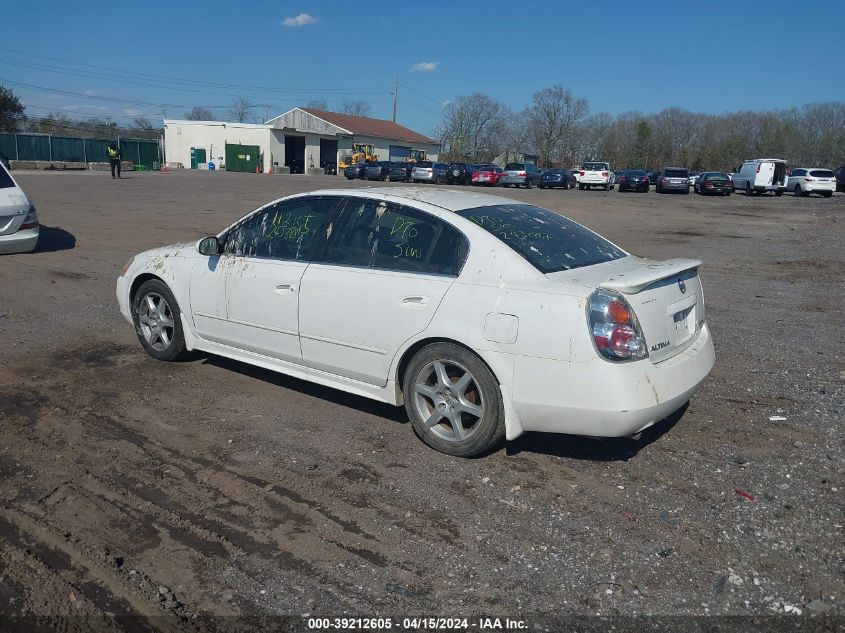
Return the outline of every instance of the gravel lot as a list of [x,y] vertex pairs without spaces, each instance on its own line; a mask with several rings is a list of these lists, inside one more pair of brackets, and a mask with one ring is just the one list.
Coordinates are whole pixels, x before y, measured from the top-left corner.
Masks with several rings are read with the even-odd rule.
[[[559,616],[700,615],[823,615],[812,620],[840,631],[845,613],[843,430],[845,371],[843,275],[845,271],[845,194],[831,199],[735,195],[729,198],[588,191],[496,190],[504,195],[554,209],[586,224],[636,254],[663,259],[688,256],[702,259],[708,316],[717,348],[716,368],[687,408],[635,439],[603,440],[530,433],[484,459],[460,460],[431,451],[415,438],[402,410],[204,354],[184,363],[164,364],[148,358],[117,310],[114,281],[128,257],[147,248],[215,233],[235,218],[270,199],[315,188],[365,186],[342,178],[191,172],[130,174],[115,182],[107,174],[15,173],[39,210],[43,236],[37,253],[0,258],[0,614],[66,616],[65,626],[117,630],[232,628],[235,621],[206,619],[208,615],[485,615],[521,618],[553,632]],[[129,613],[159,617],[148,622],[118,617]]]

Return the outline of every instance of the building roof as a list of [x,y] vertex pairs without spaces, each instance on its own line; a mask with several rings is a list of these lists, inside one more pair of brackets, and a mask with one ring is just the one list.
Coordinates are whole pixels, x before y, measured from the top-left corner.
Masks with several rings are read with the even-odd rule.
[[436,144],[437,141],[391,121],[328,111],[305,107],[300,109],[331,124],[344,129],[351,133],[389,139],[401,140],[420,143]]

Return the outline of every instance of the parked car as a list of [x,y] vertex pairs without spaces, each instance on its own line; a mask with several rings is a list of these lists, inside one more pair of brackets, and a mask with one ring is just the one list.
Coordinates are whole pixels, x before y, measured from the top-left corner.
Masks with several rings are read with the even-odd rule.
[[415,163],[413,168],[411,178],[413,182],[431,182],[435,184],[446,183],[449,164],[429,161],[420,161]]
[[643,192],[648,193],[650,185],[650,181],[647,174],[644,170],[625,170],[621,175],[618,184],[618,192],[623,192],[633,190],[636,192]]
[[472,174],[471,185],[497,186],[498,185],[504,173],[502,168],[495,165],[490,164],[486,165],[480,165],[476,166],[476,171]]
[[812,193],[817,193],[825,197],[831,197],[836,190],[837,184],[836,175],[832,170],[820,168],[793,168],[789,176],[787,183],[787,189],[792,190],[795,196],[808,196]]
[[377,180],[386,181],[388,177],[393,164],[388,161],[376,161],[368,164],[366,170],[366,180]]
[[845,192],[845,166],[842,166],[834,171],[836,179],[836,191],[840,191]]
[[648,171],[647,173],[650,183],[656,187],[658,181],[660,176],[660,172],[659,170],[657,171]]
[[701,172],[689,172],[689,184],[694,187],[695,184],[697,180],[701,174]]
[[365,162],[361,162],[357,163],[353,163],[343,170],[346,178],[350,180],[355,179],[366,179],[366,171],[368,164]]
[[580,190],[587,189],[594,187],[601,187],[605,190],[613,188],[613,178],[609,163],[605,162],[589,162],[584,164],[580,172],[578,184]]
[[577,185],[580,180],[580,176],[581,170],[579,169],[568,169],[569,172],[573,177],[575,181],[576,185]]
[[733,184],[728,174],[721,172],[706,172],[700,174],[693,187],[696,192],[703,195],[710,195],[714,194],[730,196],[733,191]]
[[541,174],[540,188],[561,188],[565,189],[574,188],[577,182],[569,169],[546,169]]
[[[715,357],[696,259],[647,260],[636,257],[561,214],[508,198],[452,190],[429,192],[422,201],[414,188],[388,187],[373,189],[316,191],[277,200],[249,213],[219,233],[197,241],[158,248],[136,255],[116,279],[119,310],[135,331],[142,349],[159,361],[174,361],[191,349],[217,355],[405,408],[414,431],[427,445],[453,456],[485,454],[502,441],[530,430],[597,436],[631,436],[663,419],[687,403],[713,367]],[[329,421],[323,432],[349,435],[353,428]]]
[[413,163],[407,162],[394,162],[387,179],[391,181],[410,182],[411,180],[411,176],[413,168]]
[[541,175],[539,169],[532,163],[522,163],[512,162],[505,165],[503,175],[500,180],[500,184],[506,187],[517,186],[523,186],[529,190],[535,184],[539,185],[541,181]]
[[776,196],[781,196],[787,187],[788,173],[788,164],[786,160],[766,158],[749,160],[745,161],[733,176],[733,182],[735,190],[744,190],[747,195],[759,194],[773,191]]
[[25,193],[11,175],[5,164],[0,163],[0,254],[25,253],[35,249],[39,236],[40,228],[36,209]]
[[667,167],[660,171],[655,192],[660,193],[665,193],[669,191],[678,191],[684,194],[689,194],[690,185],[689,184],[689,173],[686,168],[678,167]]
[[475,165],[468,163],[450,163],[447,179],[448,184],[456,184],[467,185],[471,184],[472,179],[472,175],[476,169]]

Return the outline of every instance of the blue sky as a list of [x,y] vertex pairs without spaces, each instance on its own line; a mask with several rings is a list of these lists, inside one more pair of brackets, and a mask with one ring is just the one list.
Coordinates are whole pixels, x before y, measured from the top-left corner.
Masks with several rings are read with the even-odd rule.
[[489,0],[406,2],[283,0],[256,2],[118,2],[43,2],[9,3],[2,9],[4,28],[0,48],[0,82],[20,96],[32,116],[60,110],[74,116],[110,116],[126,123],[135,116],[179,118],[192,105],[215,106],[222,117],[233,98],[241,95],[260,105],[257,115],[273,115],[313,99],[325,98],[332,110],[345,100],[367,101],[374,117],[391,118],[391,89],[395,76],[400,81],[398,122],[428,134],[439,120],[443,104],[461,94],[484,92],[518,110],[528,104],[534,91],[558,83],[589,101],[591,113],[652,112],[671,106],[712,113],[744,109],[772,109],[845,98],[843,4],[840,0],[735,2],[546,2],[524,3]]

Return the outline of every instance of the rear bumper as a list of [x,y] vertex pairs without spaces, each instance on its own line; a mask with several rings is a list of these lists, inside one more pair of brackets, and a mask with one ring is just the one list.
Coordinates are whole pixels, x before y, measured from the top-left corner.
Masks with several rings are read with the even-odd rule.
[[525,184],[529,179],[528,177],[512,176],[504,176],[499,180],[500,184]]
[[658,186],[663,190],[676,190],[680,191],[684,190],[688,190],[690,187],[689,183],[659,183]]
[[515,411],[524,430],[606,437],[619,437],[633,435],[670,415],[686,403],[698,389],[715,364],[715,353],[709,329],[705,323],[694,343],[682,352],[656,365],[647,360],[619,364],[611,363],[599,358],[585,363],[567,363],[545,359],[521,357],[515,360],[513,398]]
[[411,179],[415,181],[421,181],[426,182],[424,181],[433,182],[437,175],[435,174],[412,174]]
[[0,236],[0,254],[5,254],[26,253],[34,250],[38,241],[40,229],[35,227],[34,229],[27,229],[18,231],[9,235]]

